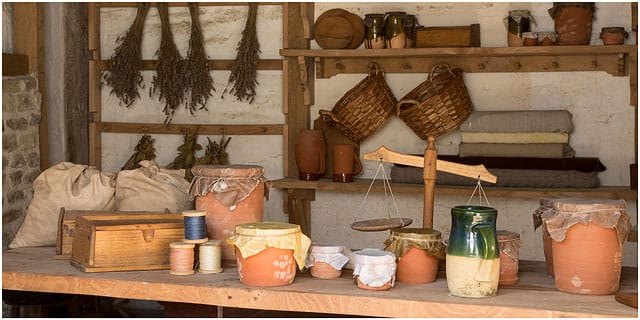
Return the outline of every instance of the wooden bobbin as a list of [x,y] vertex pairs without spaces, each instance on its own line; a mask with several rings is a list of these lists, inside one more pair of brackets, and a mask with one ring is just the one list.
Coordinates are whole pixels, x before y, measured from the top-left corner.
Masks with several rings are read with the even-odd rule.
[[204,231],[204,238],[196,239],[188,239],[187,236],[186,222],[185,223],[185,234],[183,242],[188,243],[198,244],[205,243],[209,240],[207,236],[206,225],[206,219],[207,211],[197,210],[187,210],[182,212],[182,216],[186,219],[191,218],[197,218],[201,219],[202,226]]
[[175,275],[189,275],[194,274],[193,266],[194,262],[194,252],[195,244],[190,243],[178,242],[173,242],[169,244],[170,250],[170,274]]
[[212,240],[199,245],[199,265],[198,272],[206,274],[220,273],[224,270],[221,266],[222,240]]

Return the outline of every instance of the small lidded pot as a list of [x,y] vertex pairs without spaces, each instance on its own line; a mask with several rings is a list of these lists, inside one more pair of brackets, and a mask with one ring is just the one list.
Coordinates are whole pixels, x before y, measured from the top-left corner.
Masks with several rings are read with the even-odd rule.
[[556,33],[554,32],[538,32],[538,42],[540,46],[550,46],[555,45],[556,39]]
[[309,267],[311,275],[316,278],[325,279],[334,279],[340,277],[342,273],[342,268],[349,262],[349,258],[345,254],[345,247],[341,245],[329,244],[312,244],[307,259],[307,266]]
[[358,288],[377,291],[388,290],[395,285],[396,259],[394,254],[390,252],[377,249],[372,249],[368,248],[357,251],[353,253],[355,267],[354,268],[353,274],[356,279]]
[[399,282],[417,284],[430,283],[436,280],[439,262],[445,259],[446,253],[446,248],[441,238],[441,233],[436,230],[428,228],[397,228],[391,230],[391,234],[389,239],[385,240],[385,250],[394,253],[397,258],[396,280]]
[[538,37],[537,32],[524,32],[522,33],[523,45],[526,46],[537,46],[538,44]]
[[620,45],[624,44],[624,39],[628,38],[628,34],[623,27],[603,27],[601,31],[600,37],[605,45]]
[[519,252],[521,244],[520,239],[520,235],[517,233],[504,230],[498,230],[497,235],[500,252],[500,268],[499,285],[511,285],[518,282],[519,256]]

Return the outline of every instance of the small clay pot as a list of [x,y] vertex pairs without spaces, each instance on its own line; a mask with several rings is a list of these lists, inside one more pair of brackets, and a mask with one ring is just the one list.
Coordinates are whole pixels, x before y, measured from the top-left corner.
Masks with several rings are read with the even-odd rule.
[[536,32],[524,32],[523,34],[522,32],[523,44],[525,46],[537,46],[538,44],[538,37]]
[[498,230],[497,233],[500,251],[500,268],[499,285],[512,285],[518,282],[519,257],[520,239],[520,235],[517,233],[504,230]]
[[398,258],[396,273],[396,280],[399,282],[415,284],[421,284],[434,282],[436,279],[439,261],[436,257],[430,256],[424,250],[411,246],[407,252],[399,259]]
[[620,45],[624,44],[624,39],[628,38],[628,34],[623,27],[604,27],[601,32],[600,37],[605,45]]
[[356,280],[358,288],[367,290],[378,291],[382,291],[389,290],[392,286],[392,280],[387,281],[386,283],[381,286],[377,287],[373,287],[365,284],[360,281],[358,276],[356,276]]
[[313,277],[323,279],[333,279],[338,278],[342,275],[342,270],[338,270],[329,264],[324,262],[315,261],[313,265],[310,268],[310,272]]
[[284,249],[269,247],[260,252],[247,258],[243,257],[240,251],[236,247],[236,252],[239,277],[241,282],[247,285],[254,286],[282,286],[292,284],[295,278],[297,265],[293,255],[293,250],[289,249]]
[[556,36],[555,32],[538,32],[538,44],[541,46],[550,46],[555,45],[556,40]]

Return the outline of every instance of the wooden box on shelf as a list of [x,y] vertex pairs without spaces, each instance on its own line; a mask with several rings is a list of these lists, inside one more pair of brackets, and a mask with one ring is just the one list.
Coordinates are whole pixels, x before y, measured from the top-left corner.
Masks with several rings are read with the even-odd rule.
[[73,239],[71,264],[84,272],[123,271],[169,269],[169,244],[173,242],[182,241],[184,237],[184,224],[183,217],[179,214],[126,214],[122,215],[97,215],[81,216],[76,219],[75,233]]
[[473,24],[468,26],[435,27],[419,27],[416,31],[416,47],[421,48],[452,47],[480,47],[480,24]]

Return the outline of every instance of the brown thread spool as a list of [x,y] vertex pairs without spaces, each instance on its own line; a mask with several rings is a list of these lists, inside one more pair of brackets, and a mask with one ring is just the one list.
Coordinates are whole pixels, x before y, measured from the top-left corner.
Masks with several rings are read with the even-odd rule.
[[189,275],[194,274],[194,252],[195,244],[180,242],[174,242],[170,244],[170,274],[175,275]]

